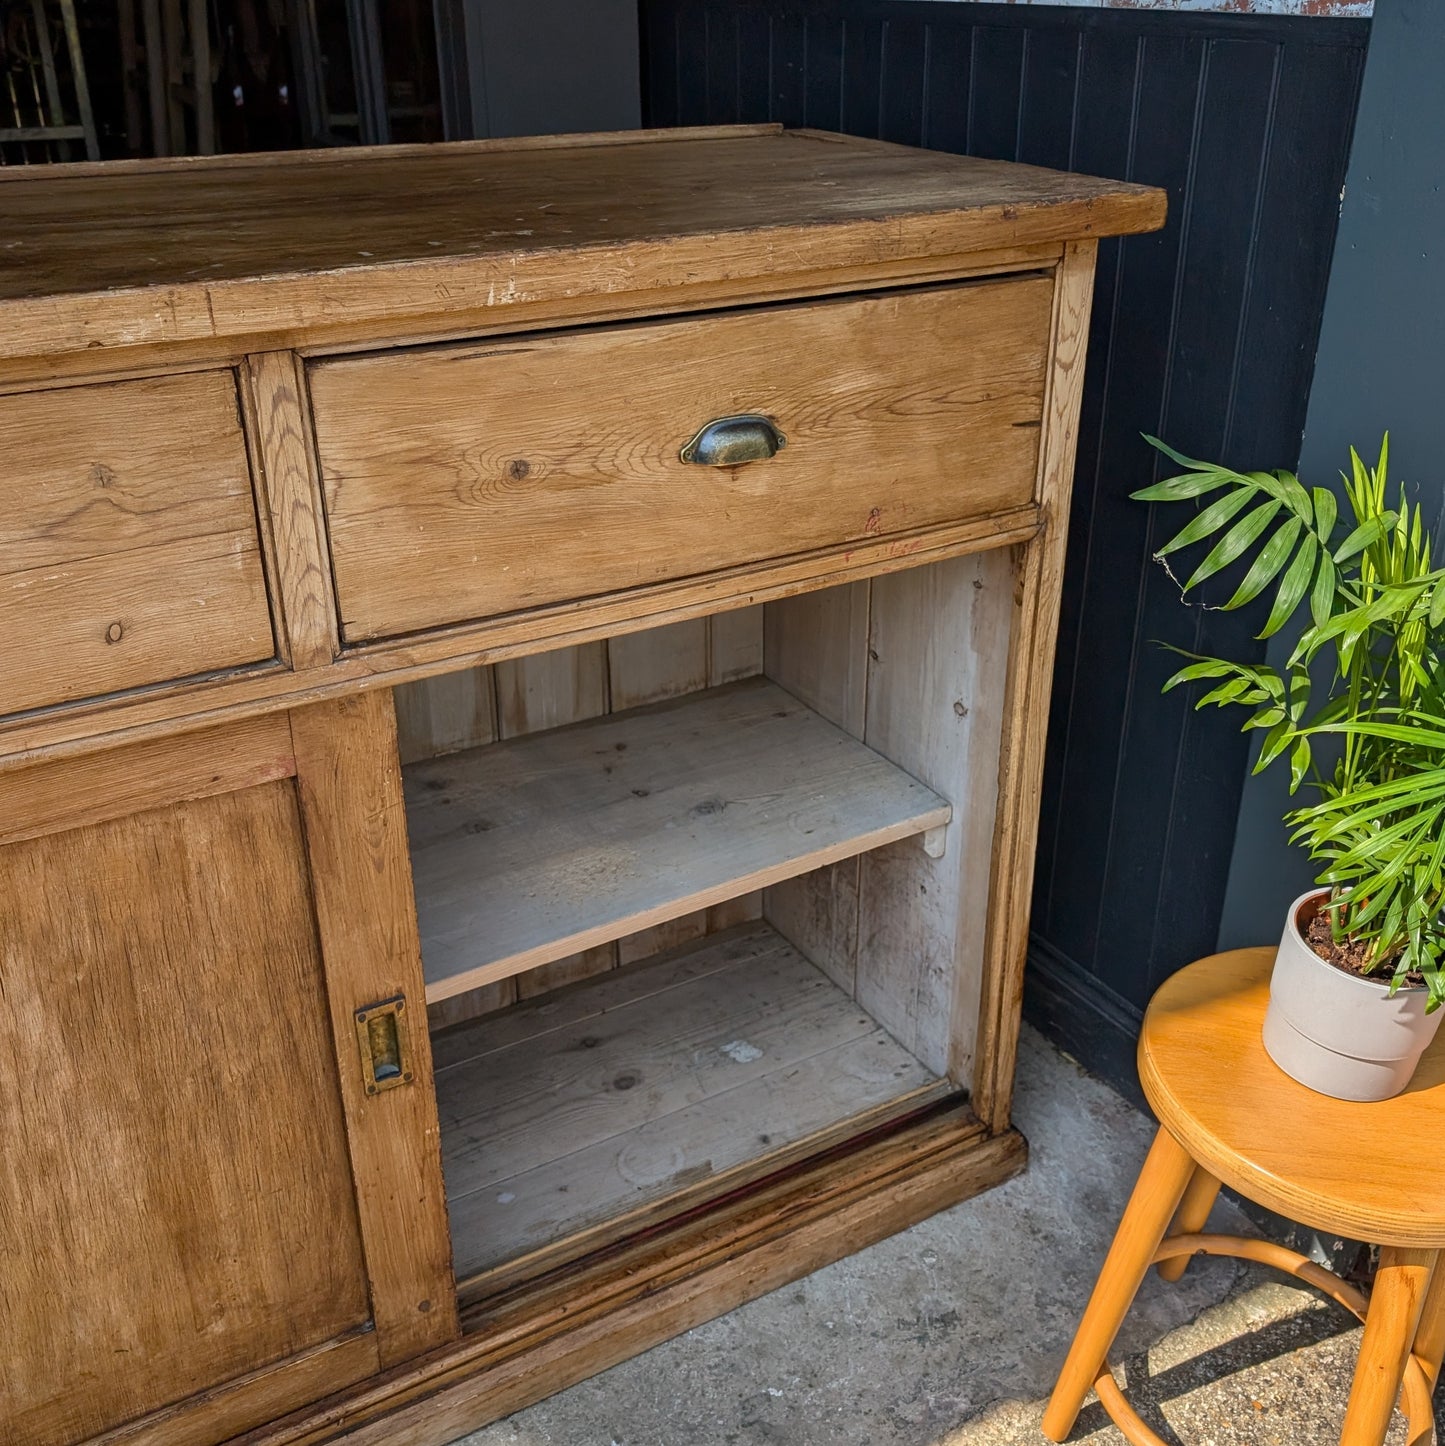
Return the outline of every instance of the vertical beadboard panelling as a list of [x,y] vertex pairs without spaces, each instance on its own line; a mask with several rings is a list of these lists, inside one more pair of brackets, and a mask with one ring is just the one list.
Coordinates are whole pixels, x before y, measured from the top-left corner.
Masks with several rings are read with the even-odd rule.
[[926,62],[922,85],[924,130],[922,143],[930,148],[957,153],[967,153],[969,142],[969,84],[973,61],[973,26],[953,27],[930,26],[927,32]]
[[736,17],[735,53],[737,58],[736,108],[738,115],[755,114],[772,108],[772,29],[770,17],[766,13],[743,10]]
[[788,126],[802,126],[806,124],[807,95],[806,38],[807,21],[801,15],[782,15],[772,19],[770,38],[772,61],[772,113],[777,120]]
[[1063,28],[1026,33],[1027,42],[1023,57],[1016,160],[1030,164],[1061,169],[1070,168],[1083,36]]
[[[1131,840],[1117,836],[1114,814],[1119,784],[1145,788],[1142,776],[1124,779],[1118,771],[1134,708],[1142,703],[1133,676],[1137,661],[1157,658],[1156,638],[1179,642],[1185,611],[1178,603],[1151,616],[1143,611],[1150,552],[1150,513],[1127,494],[1149,480],[1153,457],[1138,434],[1159,431],[1176,347],[1177,310],[1189,267],[1188,224],[1198,200],[1189,189],[1207,43],[1195,34],[1142,36],[1134,74],[1133,120],[1125,162],[1169,191],[1170,223],[1143,247],[1122,247],[1111,334],[1092,330],[1090,368],[1108,370],[1093,458],[1080,457],[1065,586],[1081,600],[1072,635],[1061,635],[1051,712],[1050,753],[1063,752],[1061,788],[1040,832],[1040,882],[1035,894],[1034,935],[1138,1007],[1145,1001],[1147,960],[1102,953],[1100,928],[1128,929],[1132,915],[1153,910],[1153,889],[1137,874],[1125,887],[1139,894],[1105,898],[1105,877],[1121,883],[1114,843],[1132,860]],[[1148,770],[1155,777],[1169,772],[1168,739],[1177,733],[1181,709],[1176,701]]]
[[917,146],[923,144],[925,85],[920,83],[926,72],[927,25],[920,19],[906,17],[887,23],[882,37],[883,47],[879,91],[879,134],[886,140]]
[[680,112],[678,93],[680,81],[678,54],[681,40],[675,16],[659,6],[642,4],[639,13],[639,32],[644,125],[678,124]]
[[840,130],[842,95],[843,60],[845,45],[845,24],[840,16],[817,12],[806,14],[804,37],[804,74],[805,124],[811,127]]
[[[1265,616],[1252,609],[1247,617],[1180,606],[1175,583],[1146,557],[1141,563],[1141,613],[1152,625],[1134,651],[1130,711],[1119,755],[1111,811],[1113,826],[1101,897],[1123,899],[1143,890],[1137,908],[1114,907],[1100,922],[1096,973],[1115,990],[1140,1003],[1176,968],[1214,947],[1244,766],[1245,743],[1237,719],[1216,709],[1195,713],[1183,694],[1160,694],[1179,664],[1154,641],[1176,641],[1188,651],[1264,652],[1253,639]],[[1292,465],[1297,461],[1307,395],[1299,398],[1297,428],[1286,455],[1250,456],[1241,451],[1229,436],[1231,413],[1251,400],[1239,395],[1239,362],[1253,344],[1249,328],[1256,250],[1284,239],[1262,236],[1257,223],[1272,131],[1280,46],[1225,38],[1208,41],[1199,82],[1194,158],[1185,226],[1185,267],[1178,284],[1168,383],[1156,431],[1192,456],[1225,457],[1239,467]],[[1164,544],[1179,524],[1168,508],[1151,513],[1148,552]],[[1199,921],[1200,929],[1184,953],[1161,907]],[[1214,840],[1213,856],[1193,865],[1189,855]],[[1256,310],[1276,304],[1272,276]],[[1228,812],[1220,814],[1218,800],[1230,797]]]
[[835,128],[852,134],[874,138],[879,136],[882,84],[881,61],[884,55],[888,22],[874,13],[850,7],[845,25],[841,78],[841,106],[839,122]]
[[1030,32],[1021,27],[988,24],[975,27],[969,94],[969,149],[971,154],[991,159],[1017,160],[1023,91],[1022,75]]
[[[1119,551],[1127,556],[1142,547],[1147,515],[1128,501],[1123,488],[1099,488],[1099,477],[1109,475],[1111,446],[1134,447],[1136,438],[1124,431],[1116,438],[1107,426],[1117,377],[1139,377],[1163,351],[1166,339],[1150,329],[1167,325],[1168,311],[1151,303],[1151,295],[1168,286],[1177,262],[1177,232],[1167,229],[1128,251],[1128,285],[1124,280],[1125,251],[1117,239],[1101,242],[1096,268],[1090,356],[1081,411],[1075,485],[1043,786],[1033,923],[1037,937],[1052,939],[1068,922],[1067,911],[1055,913],[1051,901],[1067,892],[1056,885],[1071,866],[1088,863],[1058,830],[1071,783],[1087,782],[1081,772],[1065,770],[1068,758],[1113,755],[1122,727],[1124,690],[1118,688],[1074,719],[1069,715],[1079,668],[1090,658],[1080,647],[1084,617],[1088,617],[1093,639],[1125,645],[1136,628],[1134,591],[1126,586],[1109,587],[1102,571],[1089,572],[1091,534],[1096,527],[1118,532]],[[1146,54],[1145,37],[1131,33],[1082,35],[1077,86],[1090,103],[1077,109],[1072,139],[1073,165],[1084,172],[1124,175],[1135,162],[1139,114],[1134,103]],[[1169,195],[1172,208],[1182,197],[1182,171]],[[1091,670],[1102,676],[1108,661]],[[1094,957],[1090,948],[1076,957]]]
[[[1246,745],[1233,720],[1157,693],[1171,665],[1153,641],[1249,654],[1259,617],[1186,611],[1148,558],[1174,524],[1127,499],[1158,472],[1141,431],[1240,466],[1290,466],[1297,458],[1369,21],[1133,9],[866,0],[643,0],[649,125],[678,123],[679,57],[704,56],[709,77],[731,65],[731,107],[708,120],[777,120],[1158,184],[1169,190],[1171,214],[1164,232],[1101,246],[1046,766],[1029,985],[1031,1014],[1096,1070],[1132,1081],[1132,1027],[1157,980],[1213,945],[1231,851]],[[746,32],[751,42],[726,48],[716,37]]]

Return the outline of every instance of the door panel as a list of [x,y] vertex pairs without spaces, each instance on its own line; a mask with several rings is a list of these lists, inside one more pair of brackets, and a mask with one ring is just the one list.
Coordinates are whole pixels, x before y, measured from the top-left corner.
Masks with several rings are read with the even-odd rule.
[[[116,1428],[118,1439],[216,1443],[331,1392],[456,1331],[450,1276],[433,1284],[423,1313],[411,1281],[394,1285],[377,1264],[435,1230],[424,1166],[436,1130],[405,1143],[418,1167],[405,1183],[384,1177],[351,1135],[362,1087],[356,1032],[338,1032],[337,1018],[366,1005],[367,938],[348,957],[318,922],[319,869],[326,869],[304,824],[290,726],[278,717],[0,776],[0,1363],[0,1440],[20,1446],[67,1446]],[[337,825],[374,815],[387,755],[376,751],[348,759],[355,781]],[[413,1086],[372,1102],[376,1131],[405,1131],[420,1119]],[[325,779],[341,737],[313,712],[306,765]],[[395,990],[421,999],[420,961],[398,948],[384,969]],[[407,885],[358,909],[385,934],[387,910],[411,904]],[[420,1029],[416,1067],[430,1086],[430,1052]],[[414,918],[393,926],[403,944]],[[409,1313],[422,1329],[395,1327]],[[409,1110],[383,1106],[410,1095]]]
[[21,842],[0,851],[0,897],[23,904],[0,911],[0,1085],[10,1126],[0,1164],[0,1296],[8,1323],[3,1370],[19,1438],[68,1443],[344,1333],[370,1316],[294,785],[282,781]]

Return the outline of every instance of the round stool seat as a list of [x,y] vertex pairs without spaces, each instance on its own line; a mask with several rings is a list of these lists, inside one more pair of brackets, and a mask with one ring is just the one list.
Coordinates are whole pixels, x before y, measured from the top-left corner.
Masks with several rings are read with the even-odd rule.
[[1445,1030],[1426,1054],[1409,1089],[1393,1099],[1374,1103],[1343,1102],[1315,1093],[1284,1074],[1265,1053],[1261,1037],[1274,950],[1263,948],[1220,953],[1183,968],[1156,992],[1144,1018],[1137,1059],[1144,1092],[1161,1125],[1214,1177],[1261,1205],[1318,1230],[1388,1246],[1434,1250],[1445,1246]]

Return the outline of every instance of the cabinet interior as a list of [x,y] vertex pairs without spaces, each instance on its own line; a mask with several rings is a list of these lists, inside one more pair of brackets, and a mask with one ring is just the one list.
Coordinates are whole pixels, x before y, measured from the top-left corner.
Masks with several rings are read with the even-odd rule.
[[974,1053],[1014,583],[1011,551],[1004,548],[402,686],[395,695],[456,1274],[483,1292],[544,1271],[966,1088]]

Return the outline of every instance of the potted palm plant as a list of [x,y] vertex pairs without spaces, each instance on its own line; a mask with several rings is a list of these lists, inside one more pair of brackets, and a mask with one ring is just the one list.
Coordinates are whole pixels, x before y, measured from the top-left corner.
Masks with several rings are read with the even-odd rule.
[[1203,679],[1213,684],[1195,706],[1237,706],[1250,710],[1243,727],[1263,734],[1255,772],[1278,763],[1289,768],[1291,795],[1306,795],[1284,818],[1292,837],[1319,867],[1318,887],[1290,905],[1276,959],[1263,1044],[1278,1066],[1312,1089],[1347,1100],[1382,1100],[1403,1090],[1441,1020],[1445,989],[1445,657],[1445,569],[1433,568],[1431,540],[1403,489],[1389,506],[1387,436],[1372,468],[1353,451],[1344,483],[1345,516],[1329,488],[1307,488],[1288,471],[1242,473],[1182,456],[1152,437],[1149,441],[1184,470],[1132,496],[1146,502],[1192,502],[1199,509],[1155,557],[1173,576],[1178,553],[1209,546],[1180,588],[1184,596],[1226,569],[1243,570],[1241,581],[1222,607],[1232,610],[1272,593],[1262,637],[1270,637],[1301,616],[1303,626],[1283,668],[1195,656],[1166,683],[1165,690]]

